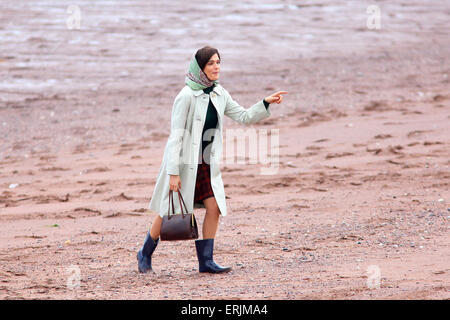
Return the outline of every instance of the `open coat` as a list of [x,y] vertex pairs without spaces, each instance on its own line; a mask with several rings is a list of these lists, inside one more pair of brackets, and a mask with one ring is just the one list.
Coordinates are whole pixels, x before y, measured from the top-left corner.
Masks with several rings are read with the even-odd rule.
[[[189,213],[193,213],[194,205],[194,197],[198,164],[202,153],[202,139],[207,139],[202,134],[204,124],[208,107],[209,99],[208,95],[201,90],[193,90],[186,84],[175,98],[172,110],[170,135],[167,141],[161,166],[149,205],[149,209],[158,213],[162,217],[168,213],[169,203],[169,185],[170,175],[179,175],[181,180],[181,193]],[[218,123],[212,144],[208,145],[207,148],[211,147],[210,152],[211,184],[221,215],[226,217],[227,211],[224,187],[220,170],[220,161],[222,153],[223,139],[223,119],[225,115],[242,124],[247,125],[255,123],[270,116],[269,108],[265,107],[262,99],[247,110],[239,105],[221,85],[217,84],[209,94],[211,100],[218,113]],[[173,195],[175,213],[181,213],[177,191]]]

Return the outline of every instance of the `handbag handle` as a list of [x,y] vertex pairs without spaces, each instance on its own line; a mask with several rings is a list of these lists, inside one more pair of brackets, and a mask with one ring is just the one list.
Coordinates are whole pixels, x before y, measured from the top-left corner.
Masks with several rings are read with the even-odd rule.
[[[168,216],[169,220],[170,218],[170,201],[172,204],[172,215],[176,214],[175,213],[174,205],[173,200],[173,190],[170,190],[169,193],[169,201]],[[186,206],[183,198],[182,197],[181,192],[182,191],[178,190],[179,199],[181,211],[181,213],[184,220],[184,215],[182,203],[184,204],[186,211],[186,213],[188,213],[187,206]]]
[[170,219],[170,203],[172,203],[172,210],[173,214],[172,214],[173,216],[175,209],[174,211],[173,197],[172,190],[170,190],[169,193],[169,199],[168,214],[168,219]]

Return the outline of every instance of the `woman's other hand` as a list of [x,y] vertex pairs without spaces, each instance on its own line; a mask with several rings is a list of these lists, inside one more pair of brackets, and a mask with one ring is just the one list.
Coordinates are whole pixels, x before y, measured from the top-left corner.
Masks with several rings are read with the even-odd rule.
[[286,94],[289,92],[285,91],[279,91],[265,98],[264,100],[269,103],[278,103],[278,104],[282,102],[283,101],[283,97],[282,94]]
[[169,182],[170,190],[177,192],[180,187],[181,189],[181,180],[179,176],[180,175],[170,175],[170,180]]

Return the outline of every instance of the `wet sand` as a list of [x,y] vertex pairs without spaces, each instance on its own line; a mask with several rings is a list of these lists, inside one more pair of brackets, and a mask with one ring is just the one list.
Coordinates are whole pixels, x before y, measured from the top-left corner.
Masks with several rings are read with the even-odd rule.
[[[25,1],[0,4],[0,226],[0,299],[448,299],[450,295],[449,201],[450,163],[449,25],[450,5],[444,1],[380,1],[381,29],[368,30],[366,6],[355,1],[284,2],[280,4],[256,1],[214,4],[174,1],[163,5],[143,2],[77,1],[81,12],[81,29],[68,30],[66,23],[70,2]],[[280,129],[279,169],[275,175],[260,175],[263,164],[221,164],[229,212],[221,221],[216,238],[215,261],[234,268],[226,275],[199,274],[194,242],[160,242],[153,257],[154,274],[138,274],[135,256],[156,213],[147,210],[169,132],[170,115],[174,97],[184,85],[184,77],[191,55],[206,43],[219,48],[222,60],[221,84],[245,108],[277,90],[290,91],[282,105],[271,104],[272,116],[250,127],[257,129]],[[246,128],[226,117],[224,143],[227,129]],[[195,209],[200,231],[205,209]]]

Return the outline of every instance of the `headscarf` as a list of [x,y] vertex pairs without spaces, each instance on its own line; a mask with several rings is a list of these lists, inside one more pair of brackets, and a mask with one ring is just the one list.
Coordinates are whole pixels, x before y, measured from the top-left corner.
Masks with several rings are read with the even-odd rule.
[[191,60],[189,65],[189,69],[186,75],[185,82],[186,84],[194,90],[202,90],[213,85],[213,84],[217,84],[219,83],[218,79],[213,81],[209,80],[205,73],[201,70],[195,57],[195,55]]

